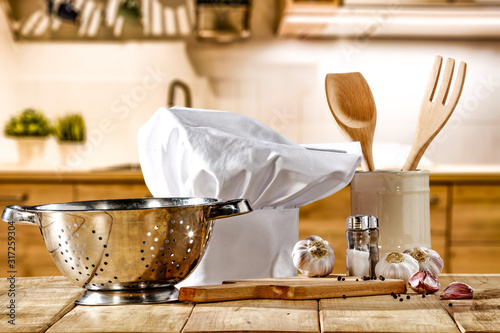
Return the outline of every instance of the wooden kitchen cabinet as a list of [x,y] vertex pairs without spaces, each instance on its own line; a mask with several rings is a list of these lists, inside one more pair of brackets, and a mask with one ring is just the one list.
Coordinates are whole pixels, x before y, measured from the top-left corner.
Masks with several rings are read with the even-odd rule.
[[[15,266],[16,276],[37,276],[60,275],[59,271],[53,262],[46,248],[38,226],[32,225],[15,225]],[[0,210],[3,212],[5,205],[37,205],[47,203],[64,202],[73,197],[73,185],[69,184],[4,183],[0,183]],[[7,276],[7,235],[8,223],[0,222],[0,242],[2,246],[0,253],[0,276]]]
[[451,269],[453,272],[464,273],[474,272],[479,273],[485,273],[500,272],[500,227],[500,186],[492,184],[484,184],[482,185],[457,185],[453,187],[453,193],[452,222],[450,233],[450,243]]
[[[94,173],[67,173],[63,174],[47,173],[7,172],[0,174],[0,209],[3,213],[5,205],[37,205],[51,203],[58,203],[81,200],[93,200],[148,197],[151,195],[140,173],[134,172]],[[53,262],[46,248],[38,226],[22,225],[16,225],[16,246],[15,250],[16,270],[16,276],[48,276],[61,274]],[[3,247],[0,252],[0,277],[8,276],[7,271],[7,234],[8,224],[1,222],[0,227],[0,241]]]
[[82,201],[83,200],[95,200],[118,199],[135,198],[152,197],[146,185],[144,184],[78,184],[76,191],[76,200]]
[[[500,175],[469,174],[465,175],[445,174],[435,174],[431,172],[430,185],[431,229],[431,247],[441,254],[445,262],[445,273],[500,273],[500,264],[498,260],[500,256]],[[31,205],[81,200],[94,200],[147,197],[151,196],[145,184],[141,173],[134,171],[118,172],[70,172],[60,175],[52,173],[0,172],[0,210],[6,205],[20,204]],[[350,214],[350,188],[346,187],[333,195],[300,208],[299,238],[303,239],[310,235],[317,235],[329,241],[334,248],[336,259],[334,274],[345,273],[345,251],[347,246],[345,238],[346,219]],[[18,276],[37,276],[60,275],[45,247],[39,229],[34,226],[18,225],[16,229],[16,256]],[[3,247],[0,252],[0,277],[6,276],[7,253],[6,244],[7,224],[2,222],[0,226],[0,240]]]

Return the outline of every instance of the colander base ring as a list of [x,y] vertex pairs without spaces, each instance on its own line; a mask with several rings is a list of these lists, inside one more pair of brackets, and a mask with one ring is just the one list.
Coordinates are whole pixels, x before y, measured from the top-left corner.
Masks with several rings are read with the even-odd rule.
[[77,305],[114,305],[137,304],[155,304],[173,302],[178,301],[178,289],[171,285],[170,286],[159,288],[128,290],[110,290],[102,291],[86,290],[80,298],[74,302]]

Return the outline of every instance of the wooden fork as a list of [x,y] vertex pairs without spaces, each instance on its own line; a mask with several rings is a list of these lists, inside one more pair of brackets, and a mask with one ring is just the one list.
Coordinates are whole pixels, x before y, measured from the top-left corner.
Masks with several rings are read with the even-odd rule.
[[466,63],[462,62],[460,64],[454,86],[448,101],[447,99],[451,84],[455,60],[450,58],[447,60],[440,87],[436,94],[437,87],[441,69],[442,61],[442,56],[436,56],[434,63],[424,95],[421,105],[420,110],[415,137],[413,143],[410,153],[403,167],[402,171],[412,171],[416,170],[418,163],[429,145],[446,123],[454,110],[462,93],[466,71]]

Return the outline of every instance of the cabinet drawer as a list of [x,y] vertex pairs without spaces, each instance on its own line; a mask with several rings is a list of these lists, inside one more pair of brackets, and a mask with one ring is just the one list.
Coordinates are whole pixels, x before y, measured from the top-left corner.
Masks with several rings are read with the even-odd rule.
[[78,200],[95,200],[118,199],[140,198],[152,196],[145,184],[108,184],[105,183],[101,184],[77,184],[77,196]]
[[496,185],[483,185],[479,186],[465,185],[463,186],[455,186],[454,190],[453,209],[452,213],[453,223],[451,234],[452,243],[459,242],[487,242],[500,242],[500,186]]
[[451,269],[453,273],[500,273],[500,263],[498,259],[500,256],[500,246],[451,246]]
[[[53,262],[46,247],[38,227],[26,225],[16,225],[15,234],[16,239],[15,244],[16,276],[38,276],[61,275],[58,269]],[[5,206],[14,204],[23,205],[36,205],[48,203],[55,203],[73,201],[73,186],[64,184],[5,184],[0,184],[0,209],[2,213]],[[5,246],[0,252],[0,276],[4,277],[7,273],[7,250],[6,246],[8,223],[0,222],[0,243]]]

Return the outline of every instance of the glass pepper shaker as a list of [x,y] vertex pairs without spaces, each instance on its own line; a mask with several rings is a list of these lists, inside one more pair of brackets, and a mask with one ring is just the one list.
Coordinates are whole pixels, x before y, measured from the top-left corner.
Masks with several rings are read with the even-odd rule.
[[371,269],[370,273],[371,276],[375,276],[375,267],[378,262],[379,258],[378,237],[379,237],[378,222],[378,218],[374,216],[368,216],[368,226],[370,233],[370,251]]
[[370,242],[369,216],[357,215],[355,216],[348,216],[346,224],[347,228],[346,235],[347,244],[346,259],[346,276],[371,276]]

